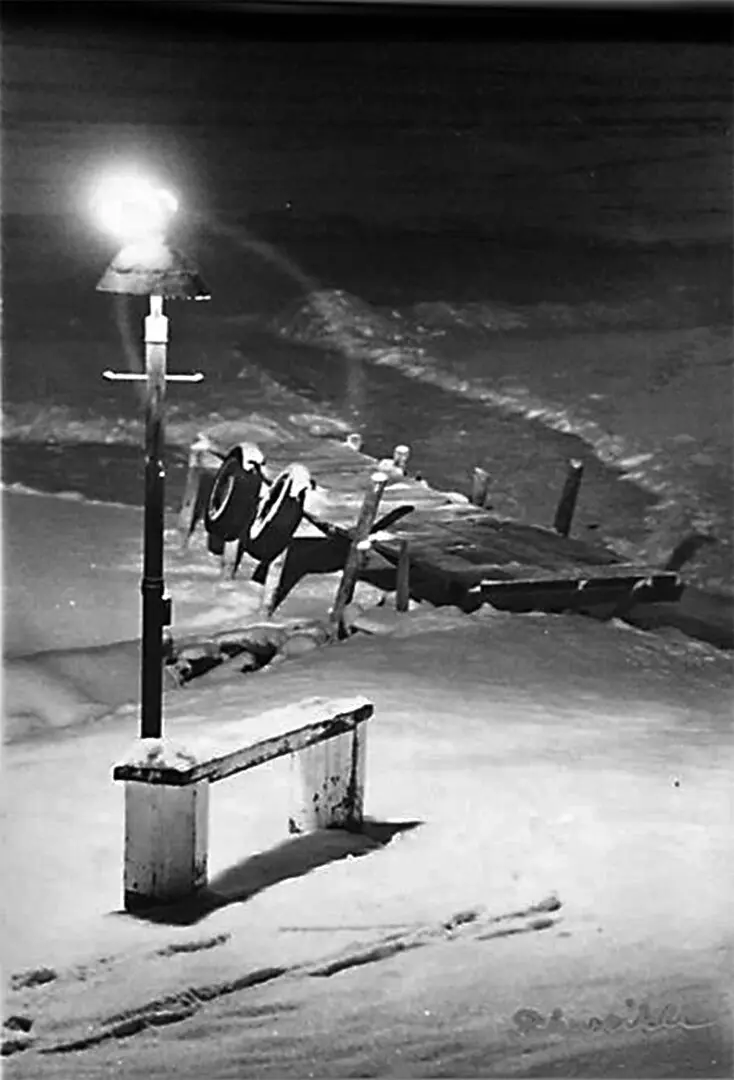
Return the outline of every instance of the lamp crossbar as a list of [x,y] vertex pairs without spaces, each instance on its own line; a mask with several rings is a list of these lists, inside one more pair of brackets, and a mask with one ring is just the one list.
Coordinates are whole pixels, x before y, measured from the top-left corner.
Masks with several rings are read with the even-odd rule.
[[[148,377],[147,373],[116,372],[108,369],[102,372],[102,377],[109,381],[146,381]],[[167,382],[190,383],[197,383],[203,381],[204,375],[201,371],[189,374],[172,374],[166,373],[165,378]]]

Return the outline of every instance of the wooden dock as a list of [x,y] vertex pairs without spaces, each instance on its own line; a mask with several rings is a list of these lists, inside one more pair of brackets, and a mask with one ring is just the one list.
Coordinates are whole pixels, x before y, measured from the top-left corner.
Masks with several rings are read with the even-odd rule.
[[[411,597],[473,610],[485,603],[504,610],[561,612],[571,610],[606,618],[639,603],[671,602],[680,599],[683,589],[677,572],[627,563],[603,545],[563,536],[552,529],[504,519],[453,494],[434,490],[424,482],[387,469],[389,479],[381,496],[378,519],[399,518],[370,537],[370,548],[360,575],[394,589],[398,563],[409,566],[409,589]],[[333,564],[318,558],[313,568],[340,570],[366,493],[370,490],[378,462],[343,442],[305,437],[262,447],[266,457],[264,476],[271,482],[294,461],[307,467],[316,486],[315,498],[306,502],[312,538],[315,529],[334,541]],[[280,600],[300,577],[309,572],[308,557],[297,558],[298,543],[314,546],[314,539],[301,539],[302,529],[292,544],[281,572]]]

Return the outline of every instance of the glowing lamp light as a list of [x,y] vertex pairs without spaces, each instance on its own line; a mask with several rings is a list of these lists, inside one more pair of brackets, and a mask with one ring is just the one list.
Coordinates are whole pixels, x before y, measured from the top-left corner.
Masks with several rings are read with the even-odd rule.
[[168,246],[165,240],[165,233],[178,208],[178,200],[174,194],[136,171],[125,174],[110,174],[100,179],[91,195],[91,208],[97,222],[103,229],[117,237],[125,245],[110,265],[97,286],[99,291],[122,294],[160,296],[170,299],[209,299],[209,293],[202,281],[194,264],[179,251]]
[[142,176],[132,175],[109,176],[101,180],[93,192],[91,203],[94,215],[101,227],[124,241],[130,241],[163,236],[178,207],[178,200],[174,194]]

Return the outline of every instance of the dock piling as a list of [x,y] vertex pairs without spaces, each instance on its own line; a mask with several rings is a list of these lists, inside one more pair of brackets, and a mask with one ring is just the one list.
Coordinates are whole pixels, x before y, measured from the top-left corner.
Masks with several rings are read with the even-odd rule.
[[364,543],[369,537],[388,478],[383,472],[374,472],[370,478],[370,486],[364,498],[332,609],[330,615],[333,633],[338,636],[341,632],[345,607],[351,602],[357,578],[363,557]]
[[569,459],[565,482],[556,511],[553,524],[554,531],[565,538],[569,535],[575,510],[584,468],[583,462],[577,459]]
[[409,611],[410,589],[410,549],[408,540],[402,540],[400,544],[398,562],[396,572],[396,611],[401,612]]
[[234,540],[225,542],[223,548],[220,558],[220,570],[222,578],[232,580],[235,578],[242,556],[244,550],[240,538]]
[[411,451],[410,452],[410,447],[404,444],[400,444],[395,446],[393,453],[393,463],[396,469],[400,470],[405,474],[407,470],[407,466]]
[[204,492],[203,483],[205,473],[204,462],[204,455],[211,445],[207,439],[200,437],[189,447],[188,469],[184,495],[178,519],[178,529],[181,540],[181,550],[186,551],[197,524],[204,517],[204,507],[208,491]]
[[485,470],[480,467],[474,467],[472,471],[472,481],[470,499],[472,504],[481,508],[485,507],[488,497],[489,475]]
[[265,579],[263,583],[263,590],[260,603],[260,614],[264,617],[268,618],[273,614],[281,589],[286,561],[290,551],[290,545],[268,565],[265,571]]

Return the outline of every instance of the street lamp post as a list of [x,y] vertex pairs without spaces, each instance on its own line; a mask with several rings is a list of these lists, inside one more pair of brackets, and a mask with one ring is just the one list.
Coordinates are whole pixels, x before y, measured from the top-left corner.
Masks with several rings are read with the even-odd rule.
[[199,382],[203,374],[175,375],[167,374],[168,319],[164,313],[164,299],[210,299],[193,263],[164,242],[165,229],[177,205],[172,195],[144,181],[127,179],[99,190],[96,203],[100,218],[130,242],[118,253],[96,287],[101,292],[149,296],[149,313],[145,319],[145,373],[104,371],[104,377],[114,381],[144,381],[146,385],[145,408],[145,476],[142,597],[141,693],[140,738],[160,738],[162,734],[162,706],[164,647],[164,628],[171,623],[171,600],[165,596],[164,578],[165,442],[165,398],[167,382]]

